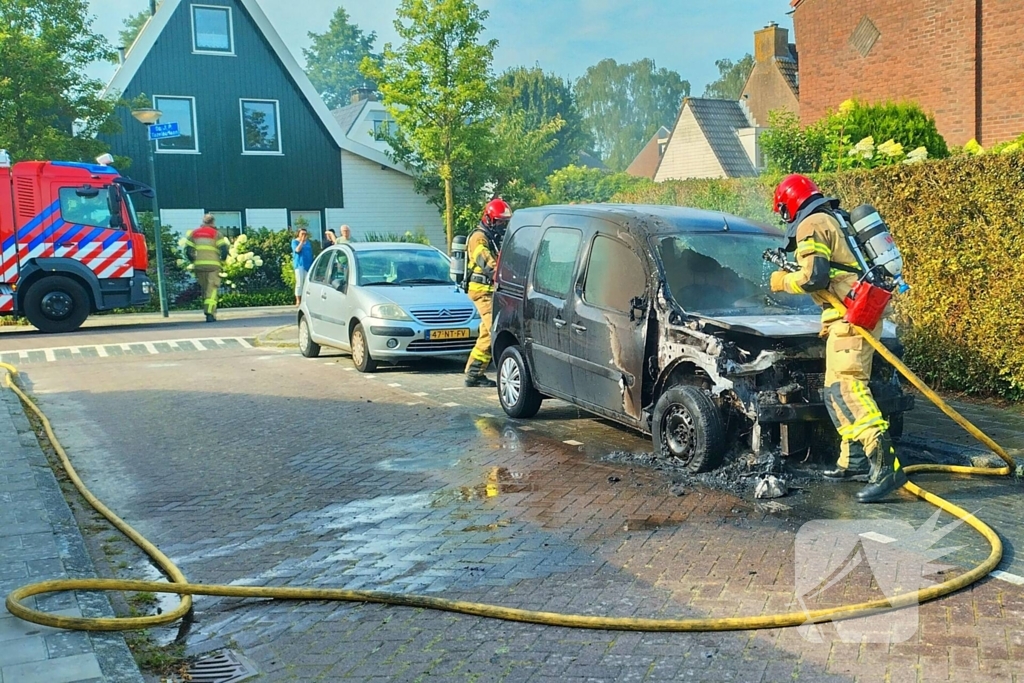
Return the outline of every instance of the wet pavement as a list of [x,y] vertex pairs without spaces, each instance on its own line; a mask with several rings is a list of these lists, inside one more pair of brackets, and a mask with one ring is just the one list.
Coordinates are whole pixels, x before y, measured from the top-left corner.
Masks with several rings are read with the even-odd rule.
[[[647,438],[551,400],[534,420],[507,420],[493,390],[462,388],[459,362],[438,361],[362,375],[340,354],[305,360],[289,350],[239,347],[116,358],[73,358],[29,367],[23,379],[40,401],[92,490],[171,557],[193,582],[379,588],[551,611],[628,616],[741,616],[798,609],[799,537],[811,520],[859,520],[876,525],[879,537],[927,524],[934,508],[903,493],[884,505],[865,507],[852,503],[858,485],[814,484],[772,503],[675,480],[679,477],[611,454],[649,451]],[[1022,680],[1024,588],[992,578],[920,609],[898,643],[863,642],[831,624],[815,632],[792,629],[722,633],[654,634],[570,630],[379,605],[195,599],[197,621],[186,636],[190,652],[233,646],[255,661],[266,680],[574,680],[841,681]],[[1006,573],[1024,576],[1024,562],[1013,556],[1023,505],[1015,482],[920,477],[921,484],[990,520],[1007,542]],[[961,526],[941,543],[957,549],[936,560],[945,579],[984,557],[988,549],[978,536]],[[880,597],[878,581],[863,564],[814,601],[814,606]],[[138,576],[139,555],[125,545],[117,547],[131,568],[116,569],[121,576]]]

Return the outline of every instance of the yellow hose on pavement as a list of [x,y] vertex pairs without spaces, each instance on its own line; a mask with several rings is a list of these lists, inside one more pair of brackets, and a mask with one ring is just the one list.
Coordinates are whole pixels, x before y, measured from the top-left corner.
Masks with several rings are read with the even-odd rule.
[[[75,471],[43,411],[12,381],[17,372],[14,367],[1,363],[7,384],[40,420],[71,481],[90,504],[149,555],[169,578],[171,583],[112,579],[59,579],[30,584],[12,591],[6,598],[7,609],[19,618],[49,627],[93,631],[113,631],[154,627],[179,620],[192,608],[191,595],[268,599],[341,601],[375,603],[434,609],[505,620],[574,628],[637,631],[721,631],[775,628],[863,617],[932,600],[966,587],[988,575],[1002,559],[1002,544],[997,534],[986,524],[959,507],[911,483],[905,485],[910,492],[970,525],[989,542],[991,549],[987,559],[969,571],[928,588],[895,596],[832,608],[767,615],[727,618],[666,619],[592,616],[535,611],[434,597],[372,590],[191,584],[167,557],[90,493]],[[145,591],[183,595],[180,605],[168,613],[143,617],[109,618],[82,618],[47,614],[24,606],[23,601],[30,596],[71,590],[110,591]],[[906,466],[906,473],[933,472],[1006,476],[1013,471],[1014,461],[1000,446],[949,406],[869,332],[856,328],[873,347],[939,408],[1003,459],[1007,465],[997,468],[932,465]],[[837,298],[830,301],[839,311],[846,312]]]

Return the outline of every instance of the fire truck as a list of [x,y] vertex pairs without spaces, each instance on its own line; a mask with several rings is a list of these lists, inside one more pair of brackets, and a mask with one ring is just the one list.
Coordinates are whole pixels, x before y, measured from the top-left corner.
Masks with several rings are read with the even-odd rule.
[[78,329],[90,313],[148,304],[153,287],[146,274],[148,262],[147,248],[132,201],[132,195],[152,196],[151,188],[120,175],[111,165],[110,154],[99,157],[96,164],[58,161],[28,161],[12,164],[8,153],[0,149],[0,315],[23,315],[43,333],[69,332]]

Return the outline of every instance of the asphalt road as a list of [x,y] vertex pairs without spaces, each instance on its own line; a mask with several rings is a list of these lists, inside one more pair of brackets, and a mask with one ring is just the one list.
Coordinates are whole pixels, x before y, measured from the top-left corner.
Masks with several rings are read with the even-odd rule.
[[[933,509],[903,494],[888,505],[860,508],[851,501],[857,486],[823,485],[767,505],[745,496],[689,485],[673,486],[673,474],[609,458],[610,453],[649,451],[648,439],[552,400],[533,421],[505,419],[493,390],[463,388],[460,361],[438,361],[362,375],[339,353],[310,361],[287,349],[261,349],[239,342],[291,318],[286,314],[209,325],[184,323],[85,331],[59,341],[77,352],[26,364],[23,379],[42,403],[90,488],[172,558],[193,582],[340,586],[433,594],[542,610],[629,616],[738,616],[796,609],[800,532],[815,519],[865,520],[894,537],[900,525],[920,529]],[[734,633],[640,634],[572,630],[501,622],[429,611],[369,605],[261,602],[199,598],[187,642],[194,653],[230,644],[254,660],[267,680],[572,680],[841,681],[1024,680],[1023,589],[991,578],[953,596],[898,615],[910,627],[897,642],[872,643],[829,624],[817,632],[792,629]],[[1022,510],[1018,488],[1007,483],[934,481],[934,490],[1015,526]],[[882,578],[864,562],[813,604],[823,606],[878,596]],[[961,548],[946,558],[948,575],[987,551],[980,539],[960,527],[942,541]],[[0,334],[0,353],[53,347],[53,336]],[[129,548],[117,546],[125,577],[148,573],[142,559]],[[124,354],[93,355],[80,347],[124,344]],[[157,341],[200,338],[205,348]],[[1024,573],[1011,555],[1003,569]]]

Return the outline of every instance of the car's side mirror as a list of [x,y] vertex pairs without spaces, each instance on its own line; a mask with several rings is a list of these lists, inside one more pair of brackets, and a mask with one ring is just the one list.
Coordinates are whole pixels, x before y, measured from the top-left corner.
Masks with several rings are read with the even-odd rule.
[[642,297],[633,297],[630,302],[630,320],[635,321],[642,318],[646,312],[647,308],[647,301]]

